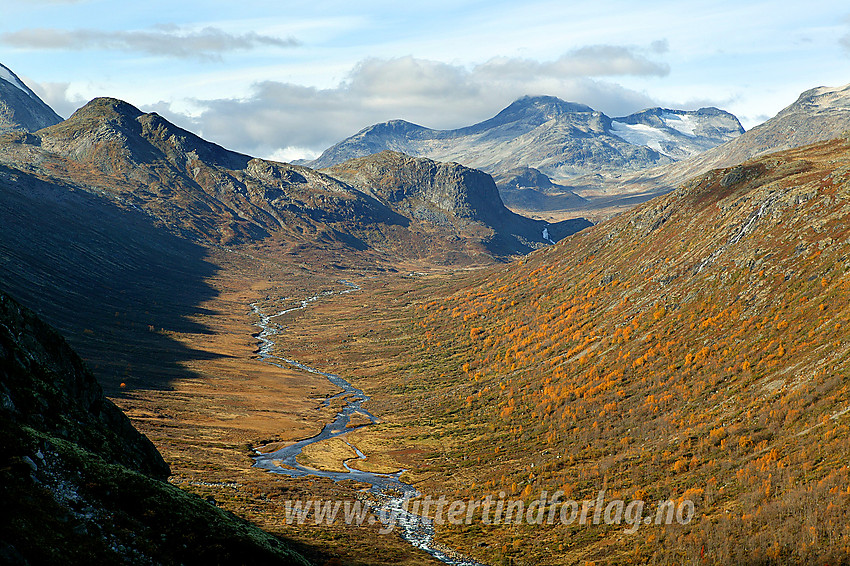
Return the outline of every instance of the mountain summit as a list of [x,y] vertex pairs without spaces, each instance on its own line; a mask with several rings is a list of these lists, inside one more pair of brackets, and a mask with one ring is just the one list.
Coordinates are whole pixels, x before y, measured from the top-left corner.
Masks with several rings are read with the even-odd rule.
[[740,135],[743,129],[735,116],[715,108],[688,111],[653,108],[621,118],[612,118],[583,104],[568,102],[552,96],[527,96],[517,100],[493,117],[480,123],[454,130],[436,130],[398,120],[371,126],[330,148],[308,166],[320,168],[329,167],[353,158],[390,150],[441,161],[453,161],[497,175],[521,167],[532,167],[553,178],[565,178],[602,171],[633,171],[674,162],[695,155]]
[[30,132],[59,123],[63,120],[29,88],[8,68],[0,63],[0,133],[12,130],[21,130]]
[[511,104],[492,118],[472,126],[457,130],[458,133],[475,133],[484,131],[494,127],[520,122],[532,125],[541,125],[550,120],[569,114],[591,113],[595,111],[592,108],[583,104],[567,102],[553,96],[524,96]]

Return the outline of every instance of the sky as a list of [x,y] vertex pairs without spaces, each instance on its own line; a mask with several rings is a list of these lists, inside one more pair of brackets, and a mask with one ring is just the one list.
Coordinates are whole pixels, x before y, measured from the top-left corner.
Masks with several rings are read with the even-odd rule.
[[322,150],[370,125],[399,118],[432,128],[455,129],[487,119],[523,95],[551,95],[588,105],[616,118],[653,106],[689,110],[711,105],[734,113],[747,129],[769,119],[809,88],[850,84],[850,5],[845,0],[771,1],[606,0],[532,1],[473,0],[383,1],[147,0],[141,3],[110,0],[0,0],[0,59],[64,118],[93,98],[103,95],[122,99],[149,113],[153,111],[209,140],[253,156],[287,160],[316,157]]

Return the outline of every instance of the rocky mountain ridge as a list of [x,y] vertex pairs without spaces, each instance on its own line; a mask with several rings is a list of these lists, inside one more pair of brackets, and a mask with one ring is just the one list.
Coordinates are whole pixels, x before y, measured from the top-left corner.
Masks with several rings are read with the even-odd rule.
[[464,227],[500,227],[484,237],[492,250],[531,250],[544,246],[592,225],[583,219],[568,220],[556,223],[549,223],[520,216],[505,207],[493,179],[483,172],[454,163],[440,163],[427,159],[411,157],[401,153],[386,151],[366,157],[357,158],[324,170],[327,174],[344,181],[379,200],[411,220],[423,220],[433,225]]
[[585,105],[567,102],[551,96],[522,97],[490,119],[474,125],[453,130],[436,130],[398,120],[371,126],[328,149],[317,159],[306,164],[312,167],[323,168],[383,150],[390,150],[442,161],[455,161],[496,175],[518,167],[534,167],[550,177],[563,179],[597,170],[636,170],[672,162],[698,153],[740,135],[744,131],[735,117],[715,108],[686,111],[655,108],[620,118],[611,118]]

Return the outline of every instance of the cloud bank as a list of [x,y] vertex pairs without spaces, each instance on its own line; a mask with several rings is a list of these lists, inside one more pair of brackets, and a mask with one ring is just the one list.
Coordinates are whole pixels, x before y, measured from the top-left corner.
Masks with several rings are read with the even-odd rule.
[[69,91],[71,85],[67,82],[38,82],[22,76],[22,80],[49,106],[60,116],[67,119],[73,112],[86,103],[86,101],[70,94]]
[[[316,156],[320,151],[370,125],[392,119],[403,119],[429,127],[446,129],[464,126],[491,117],[514,100],[525,95],[554,95],[569,101],[580,102],[612,115],[624,115],[657,104],[646,95],[620,86],[609,78],[624,75],[661,77],[669,72],[667,65],[649,60],[640,50],[602,44],[571,51],[554,60],[544,62],[515,58],[498,58],[470,67],[411,57],[363,60],[334,88],[322,89],[268,80],[254,85],[252,95],[245,99],[192,100],[193,106],[204,109],[192,118],[173,112],[167,103],[147,107],[215,142],[257,156],[289,159]],[[651,52],[658,53],[658,46],[653,45]]]
[[162,25],[150,30],[138,31],[107,31],[87,29],[65,30],[50,28],[31,28],[0,34],[0,43],[20,48],[56,50],[80,50],[99,49],[129,51],[153,55],[180,58],[219,59],[223,53],[240,50],[248,50],[263,46],[283,48],[300,45],[295,38],[280,38],[252,33],[238,35],[228,33],[218,28],[211,27],[190,31],[171,25]]

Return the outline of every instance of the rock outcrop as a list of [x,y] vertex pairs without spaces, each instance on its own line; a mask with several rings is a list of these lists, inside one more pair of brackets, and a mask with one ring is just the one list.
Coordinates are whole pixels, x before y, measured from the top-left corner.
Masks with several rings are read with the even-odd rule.
[[552,224],[518,215],[505,207],[495,183],[486,173],[454,163],[441,163],[428,159],[411,157],[400,153],[386,151],[378,154],[351,160],[325,170],[329,175],[346,182],[386,204],[404,217],[429,224],[432,228],[451,232],[457,238],[482,241],[493,255],[504,256],[521,254],[549,244],[591,225],[585,219],[575,219]]

